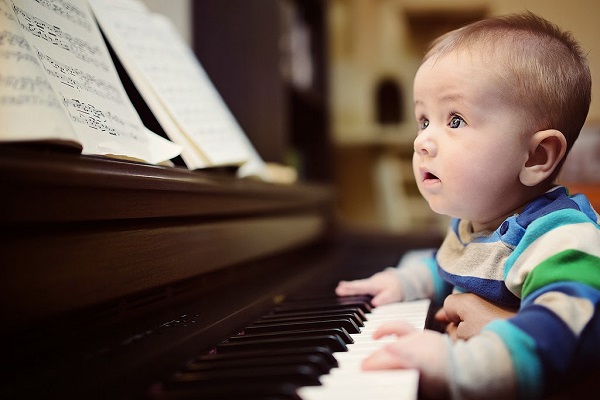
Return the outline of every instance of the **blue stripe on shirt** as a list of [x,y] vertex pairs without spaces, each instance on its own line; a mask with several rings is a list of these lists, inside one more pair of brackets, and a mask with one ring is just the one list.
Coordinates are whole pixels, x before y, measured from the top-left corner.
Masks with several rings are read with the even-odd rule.
[[541,305],[534,305],[520,310],[516,316],[510,319],[510,322],[520,329],[537,343],[537,348],[541,362],[544,367],[546,383],[559,382],[559,377],[567,374],[571,366],[570,361],[573,357],[576,346],[577,338],[562,319],[547,308]]
[[563,385],[570,380],[580,379],[581,374],[590,368],[589,359],[598,359],[599,354],[593,356],[593,352],[598,353],[597,338],[597,333],[600,329],[600,321],[597,316],[592,317],[582,332],[581,337],[577,336],[562,318],[546,307],[540,304],[534,304],[534,300],[544,293],[553,292],[560,292],[572,297],[586,299],[596,306],[596,314],[598,314],[597,305],[600,301],[600,292],[590,286],[577,282],[561,282],[548,285],[530,294],[522,303],[519,313],[507,321],[537,343],[538,356],[543,367],[546,390],[552,391],[559,385]]
[[438,275],[446,281],[451,283],[462,291],[475,293],[492,301],[511,306],[517,306],[519,303],[519,299],[511,292],[507,288],[503,280],[496,280],[470,276],[465,276],[452,274],[438,267]]
[[571,209],[564,209],[549,214],[531,223],[528,228],[526,233],[519,244],[507,259],[505,265],[504,275],[507,276],[512,267],[516,261],[529,246],[536,240],[553,229],[566,225],[571,225],[579,223],[590,223],[589,218],[583,213],[577,210]]
[[531,223],[548,214],[559,210],[568,209],[579,210],[580,208],[578,204],[568,196],[568,193],[565,187],[558,187],[553,190],[549,191],[538,197],[527,205],[522,212],[517,218],[517,222],[523,227],[527,228]]
[[512,359],[519,389],[519,398],[528,399],[539,398],[542,392],[543,372],[542,366],[537,356],[537,351],[535,340],[517,327],[506,320],[495,320],[485,326],[484,330],[489,330],[500,336],[507,347]]
[[434,294],[433,300],[434,304],[439,306],[443,305],[445,299],[452,291],[452,286],[447,282],[441,278],[437,271],[438,267],[435,257],[430,257],[432,258],[424,259],[425,263],[430,271],[433,278]]

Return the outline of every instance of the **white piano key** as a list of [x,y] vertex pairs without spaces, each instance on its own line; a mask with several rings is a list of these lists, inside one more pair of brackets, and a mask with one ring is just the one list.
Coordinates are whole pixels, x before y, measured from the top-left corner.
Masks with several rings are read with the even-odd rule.
[[360,334],[351,334],[354,340],[353,344],[348,345],[348,352],[339,352],[334,354],[339,366],[331,370],[330,373],[321,377],[321,386],[299,388],[298,395],[304,400],[370,399],[375,398],[383,400],[417,400],[418,388],[418,371],[410,370],[362,371],[361,366],[362,361],[369,355],[386,344],[395,341],[395,336],[389,336],[376,340],[372,338],[373,332],[381,325],[386,322],[405,320],[418,329],[423,329],[429,305],[429,299],[411,302],[395,303],[374,308],[367,318]]
[[325,383],[321,386],[315,387],[304,387],[299,390],[300,397],[305,400],[334,400],[341,399],[345,400],[352,399],[383,399],[406,400],[413,400],[417,398],[418,384],[418,373],[414,370],[406,370],[404,371],[373,371],[365,372],[353,377],[348,377]]

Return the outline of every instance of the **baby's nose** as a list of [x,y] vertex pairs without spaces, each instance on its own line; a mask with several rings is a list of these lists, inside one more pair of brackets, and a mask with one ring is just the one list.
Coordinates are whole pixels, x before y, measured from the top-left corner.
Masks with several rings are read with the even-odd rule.
[[436,146],[431,137],[428,133],[422,132],[415,138],[414,143],[414,150],[418,155],[423,156],[428,156],[432,157],[435,156]]

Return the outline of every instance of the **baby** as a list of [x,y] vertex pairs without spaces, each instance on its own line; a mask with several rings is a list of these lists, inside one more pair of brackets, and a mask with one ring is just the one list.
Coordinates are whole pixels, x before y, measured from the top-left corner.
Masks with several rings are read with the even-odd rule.
[[[571,35],[532,13],[481,20],[437,38],[426,55],[414,79],[414,109],[419,131],[414,142],[413,168],[419,190],[435,212],[453,217],[448,233],[440,248],[428,256],[404,258],[397,268],[389,268],[367,279],[338,283],[337,295],[372,294],[374,305],[429,297],[440,306],[451,293],[469,293],[480,296],[501,309],[517,310],[487,324],[466,340],[429,330],[417,332],[401,321],[384,325],[375,334],[376,338],[394,333],[399,338],[363,361],[363,369],[416,368],[420,371],[420,391],[428,397],[474,398],[493,397],[534,399],[551,394],[600,365],[600,233],[597,214],[583,195],[570,196],[566,188],[555,184],[557,176],[587,117],[591,96],[591,77],[586,57]],[[442,311],[439,317],[449,323],[453,320]]]

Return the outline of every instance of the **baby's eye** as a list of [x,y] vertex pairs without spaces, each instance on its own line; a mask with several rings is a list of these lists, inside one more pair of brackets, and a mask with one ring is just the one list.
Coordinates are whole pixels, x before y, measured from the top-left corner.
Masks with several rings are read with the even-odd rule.
[[449,127],[454,129],[458,128],[463,127],[466,123],[463,118],[457,115],[453,115],[455,116],[452,116],[449,123]]
[[418,123],[419,130],[423,130],[426,129],[429,125],[429,120],[425,118],[421,118],[418,122]]

